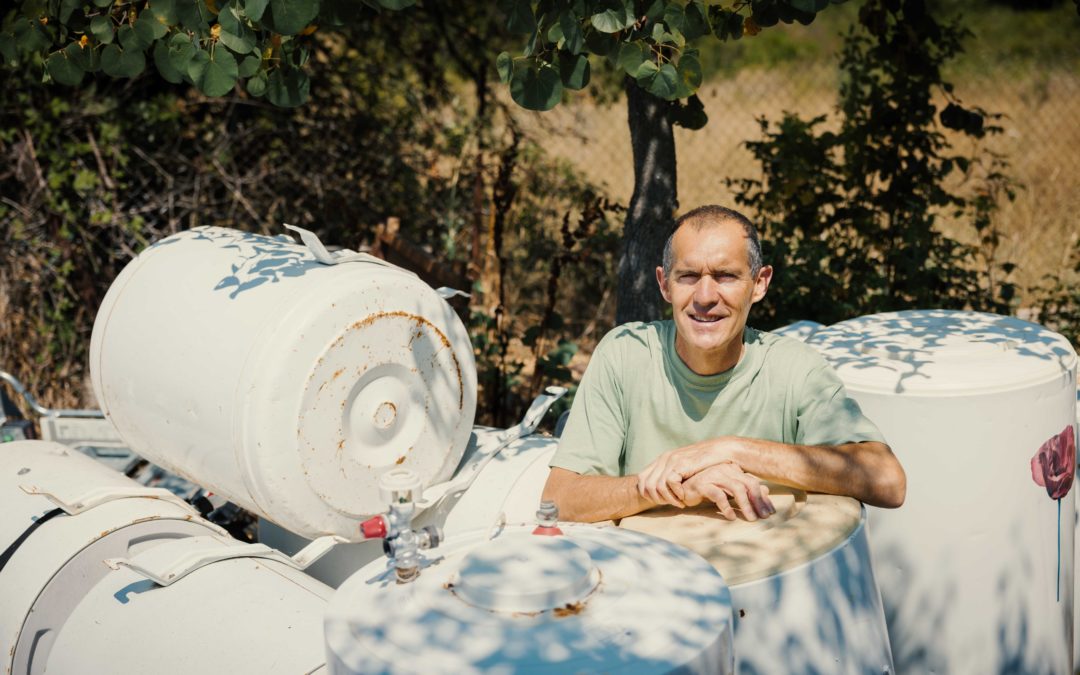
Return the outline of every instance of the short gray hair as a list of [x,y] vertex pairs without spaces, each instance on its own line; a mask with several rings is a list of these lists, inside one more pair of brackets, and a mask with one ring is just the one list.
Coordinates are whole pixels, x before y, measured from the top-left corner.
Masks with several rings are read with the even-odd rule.
[[677,219],[664,246],[662,264],[665,278],[669,277],[674,263],[673,240],[675,233],[685,224],[699,227],[730,222],[741,224],[748,242],[748,260],[752,277],[756,277],[763,265],[763,260],[760,242],[756,228],[750,220],[740,213],[729,208],[717,205],[705,205],[692,210]]

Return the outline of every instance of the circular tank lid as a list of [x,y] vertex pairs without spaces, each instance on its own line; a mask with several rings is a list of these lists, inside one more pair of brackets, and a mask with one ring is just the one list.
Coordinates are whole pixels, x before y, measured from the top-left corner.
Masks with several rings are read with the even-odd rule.
[[413,583],[397,584],[383,560],[370,564],[348,579],[331,599],[325,625],[331,673],[587,672],[666,673],[688,667],[695,672],[728,672],[733,667],[731,601],[725,582],[705,560],[688,550],[659,539],[623,529],[562,524],[564,536],[532,535],[530,527],[508,527],[490,541],[486,531],[473,531],[454,538],[428,554],[432,560]]
[[866,316],[835,324],[812,335],[807,342],[819,350],[831,364],[849,389],[859,391],[921,395],[956,395],[970,392],[985,393],[1020,388],[1071,375],[1076,366],[1076,354],[1069,342],[1062,336],[1041,326],[1012,317],[973,312],[944,310],[912,310]]
[[663,507],[622,519],[619,527],[661,537],[694,551],[710,562],[731,587],[777,574],[820,557],[837,547],[851,535],[862,521],[862,508],[859,502],[851,498],[805,492],[785,486],[769,484],[770,494],[776,513],[769,517],[750,522],[740,517],[734,521],[726,520],[711,503],[685,509]]
[[454,584],[454,593],[471,605],[485,609],[504,612],[540,612],[582,603],[599,583],[599,572],[586,551],[569,538],[514,534],[499,538],[467,554]]

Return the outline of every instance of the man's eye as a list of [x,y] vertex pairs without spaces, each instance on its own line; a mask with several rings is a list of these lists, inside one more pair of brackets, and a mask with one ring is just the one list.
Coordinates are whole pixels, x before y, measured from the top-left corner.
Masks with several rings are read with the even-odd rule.
[[700,275],[696,274],[683,274],[679,276],[679,281],[685,283],[695,283],[699,279]]

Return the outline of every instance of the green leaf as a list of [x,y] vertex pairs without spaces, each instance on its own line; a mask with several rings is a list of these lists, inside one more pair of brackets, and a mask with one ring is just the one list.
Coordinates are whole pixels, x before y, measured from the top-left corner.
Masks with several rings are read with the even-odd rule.
[[638,76],[637,81],[642,86],[650,93],[659,98],[670,100],[675,99],[679,88],[680,80],[677,69],[670,63],[665,63],[653,74],[644,77]]
[[595,30],[590,30],[585,33],[584,43],[587,50],[596,55],[609,57],[618,54],[621,44],[615,35],[602,33]]
[[687,41],[691,42],[712,32],[708,18],[708,10],[702,0],[692,0],[686,7],[685,14],[686,20],[686,24],[682,31]]
[[69,44],[62,50],[69,60],[76,66],[86,72],[92,72],[97,70],[100,66],[95,52],[91,46],[81,47],[78,42]]
[[526,34],[534,32],[537,27],[535,17],[532,10],[531,5],[527,0],[514,0],[507,9],[508,14],[507,19],[507,28],[509,32],[516,34]]
[[585,44],[584,34],[580,24],[571,14],[562,14],[559,19],[559,23],[565,43],[563,48],[573,54],[579,54],[583,51]]
[[63,85],[72,86],[79,84],[82,80],[85,74],[84,69],[73,63],[63,51],[58,51],[50,55],[45,62],[46,69],[53,80]]
[[253,21],[259,21],[262,17],[268,5],[269,0],[242,0],[241,6],[246,16]]
[[140,40],[148,46],[152,44],[166,35],[168,31],[168,27],[159,19],[152,9],[147,8],[139,15],[133,27]]
[[182,0],[176,7],[178,18],[181,25],[186,29],[194,33],[200,37],[207,37],[210,25],[209,22],[212,16],[202,0]]
[[168,40],[168,52],[167,56],[170,66],[183,77],[187,77],[188,67],[196,53],[197,49],[189,36],[184,33],[176,33]]
[[589,59],[584,55],[576,55],[564,53],[559,53],[559,69],[561,81],[566,88],[573,90],[580,90],[587,86],[590,79],[590,66]]
[[685,31],[686,25],[686,15],[684,10],[679,4],[671,4],[666,7],[664,14],[663,21],[668,27],[681,33]]
[[509,53],[504,51],[499,54],[496,60],[496,67],[501,82],[505,84],[509,82],[513,73],[513,60]]
[[170,26],[178,23],[179,19],[177,8],[177,0],[153,0],[152,5],[154,13],[159,20]]
[[246,81],[246,88],[249,94],[253,96],[260,97],[265,94],[267,87],[267,76],[265,72],[260,72]]
[[617,61],[619,67],[630,76],[636,77],[637,72],[644,62],[649,61],[649,49],[643,44],[636,42],[622,44]]
[[200,49],[195,55],[188,67],[188,75],[203,94],[213,97],[222,96],[232,90],[238,77],[238,66],[234,56],[229,51],[222,49],[215,49],[212,55],[208,52]]
[[219,35],[219,41],[231,50],[241,55],[245,54],[249,54],[256,50],[256,42],[253,35],[249,34],[240,37],[226,31],[222,31]]
[[268,25],[273,30],[283,35],[293,35],[297,34],[310,24],[318,14],[319,6],[318,0],[269,0],[270,14],[263,16],[263,23]]
[[136,51],[143,52],[153,41],[144,41],[131,25],[122,25],[117,32],[117,38],[124,51]]
[[696,55],[687,50],[688,53],[683,54],[678,63],[677,67],[681,80],[689,87],[691,91],[695,91],[701,86],[703,79],[702,69],[699,60]]
[[61,24],[66,24],[70,22],[71,17],[75,10],[80,8],[82,4],[81,0],[61,0],[57,18]]
[[259,70],[262,60],[258,55],[249,55],[242,60],[239,65],[238,70],[239,77],[244,78],[249,78],[255,74]]
[[596,5],[596,10],[591,19],[592,26],[597,30],[604,33],[614,33],[629,27],[636,23],[631,0],[600,0]]
[[2,56],[5,64],[15,63],[17,54],[16,45],[16,41],[13,35],[5,33],[0,33],[0,56]]
[[266,89],[266,97],[273,104],[280,107],[296,107],[307,101],[310,91],[310,80],[303,71],[292,69],[286,70],[276,69],[269,76]]
[[386,9],[393,11],[398,11],[416,5],[415,0],[378,0],[379,5]]
[[101,8],[109,7],[113,4],[113,0],[93,0],[94,6]]
[[52,38],[37,21],[31,21],[24,19],[17,22],[14,31],[17,46],[20,50],[32,52],[39,52],[50,48],[52,44]]
[[105,45],[101,57],[101,68],[108,75],[115,78],[133,78],[142,72],[145,68],[145,58],[140,50],[125,50],[115,44]]
[[551,64],[541,63],[525,68],[515,69],[510,85],[511,95],[514,101],[526,109],[540,111],[550,110],[558,104],[561,99],[563,87],[559,73]]
[[90,30],[93,36],[102,44],[111,44],[115,36],[115,31],[111,19],[107,16],[97,16],[92,19],[90,23]]
[[171,63],[169,45],[164,41],[158,41],[155,45],[153,51],[153,60],[158,71],[165,80],[174,84],[178,84],[184,80],[184,71],[178,69]]

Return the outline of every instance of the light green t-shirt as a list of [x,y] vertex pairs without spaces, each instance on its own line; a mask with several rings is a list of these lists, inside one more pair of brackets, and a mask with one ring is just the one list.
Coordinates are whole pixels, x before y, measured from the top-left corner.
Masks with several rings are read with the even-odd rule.
[[863,415],[857,403],[848,397],[838,376],[815,349],[797,340],[748,328],[744,332],[745,352],[737,365],[721,374],[705,376],[694,373],[675,352],[675,328],[672,321],[623,324],[606,335],[596,349],[581,382],[551,465],[583,474],[629,475],[638,473],[663,452],[711,438],[728,435],[806,445],[836,444],[865,441],[885,441],[875,425]]

